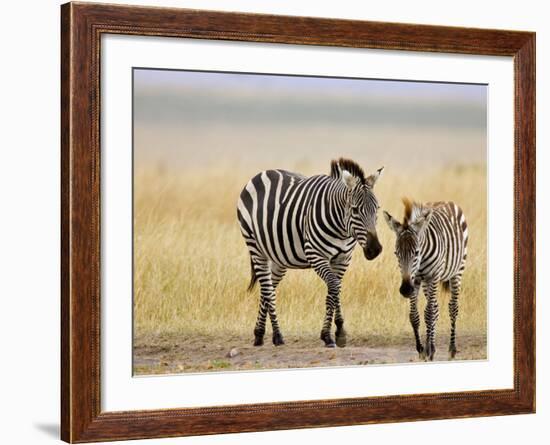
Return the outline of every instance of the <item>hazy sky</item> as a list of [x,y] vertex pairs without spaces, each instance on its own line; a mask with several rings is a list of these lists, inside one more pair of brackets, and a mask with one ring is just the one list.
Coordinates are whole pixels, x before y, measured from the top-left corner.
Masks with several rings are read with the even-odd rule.
[[292,164],[292,160],[329,158],[344,154],[351,157],[365,157],[386,163],[391,162],[406,163],[415,160],[420,163],[485,163],[486,151],[487,85],[272,75],[164,70],[134,69],[134,148],[138,167],[142,156],[166,164],[214,163],[226,160],[269,165],[276,161],[284,161],[281,165]]
[[486,85],[382,80],[297,76],[245,74],[241,73],[202,72],[171,70],[135,69],[135,87],[139,89],[162,90],[178,88],[204,88],[228,91],[228,89],[286,93],[298,92],[303,93],[338,94],[360,95],[367,97],[372,97],[428,99],[433,98],[469,102],[473,104],[484,105],[486,97]]
[[357,123],[385,125],[428,125],[484,128],[486,124],[486,85],[438,83],[290,76],[135,69],[134,73],[135,103],[135,117],[138,122],[168,122],[172,121],[201,123],[232,122],[277,122],[300,123],[309,122],[333,124]]

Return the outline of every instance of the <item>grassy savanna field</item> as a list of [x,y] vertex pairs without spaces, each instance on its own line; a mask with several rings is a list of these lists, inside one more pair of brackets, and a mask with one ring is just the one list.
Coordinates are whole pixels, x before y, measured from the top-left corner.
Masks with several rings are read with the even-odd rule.
[[[250,177],[262,169],[251,165],[235,166],[220,162],[192,168],[160,168],[142,163],[136,166],[134,181],[134,372],[138,374],[365,364],[416,361],[417,357],[408,316],[408,301],[399,295],[400,276],[394,252],[394,236],[379,212],[378,235],[384,250],[374,261],[367,262],[358,247],[343,281],[341,299],[348,337],[347,348],[327,350],[319,338],[325,307],[326,286],[312,270],[289,271],[278,288],[277,307],[279,322],[287,344],[277,348],[272,345],[269,322],[264,347],[252,348],[253,332],[259,301],[258,286],[251,294],[246,291],[250,278],[249,256],[236,219],[236,204],[239,193]],[[420,175],[388,165],[375,190],[382,208],[401,220],[403,212],[402,195],[421,201],[452,200],[461,206],[468,221],[470,238],[457,327],[458,359],[486,359],[487,296],[486,283],[486,172],[484,164],[454,164],[436,166]],[[449,330],[448,303],[449,295],[440,293],[440,316],[437,326],[437,360],[446,360]],[[313,165],[301,163],[272,165],[308,175],[329,172],[330,157]],[[379,165],[363,165],[368,174]],[[422,320],[425,299],[421,294],[420,307]]]

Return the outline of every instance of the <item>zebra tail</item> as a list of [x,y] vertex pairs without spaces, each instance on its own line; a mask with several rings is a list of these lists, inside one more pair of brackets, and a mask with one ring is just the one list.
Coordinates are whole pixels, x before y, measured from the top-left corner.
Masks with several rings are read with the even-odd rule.
[[249,285],[247,289],[248,292],[251,292],[254,288],[257,281],[257,276],[254,269],[254,265],[252,261],[252,259],[250,259],[251,271],[251,279]]
[[443,291],[448,292],[450,291],[450,281],[443,281],[442,283],[442,287]]

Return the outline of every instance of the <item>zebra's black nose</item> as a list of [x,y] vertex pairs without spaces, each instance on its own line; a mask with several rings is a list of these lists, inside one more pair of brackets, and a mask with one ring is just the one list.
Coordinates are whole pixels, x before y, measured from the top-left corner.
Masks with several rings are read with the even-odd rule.
[[402,296],[409,298],[413,294],[414,288],[414,286],[408,281],[403,281],[401,285],[399,290]]
[[372,260],[376,258],[380,254],[382,250],[382,246],[376,236],[373,236],[369,233],[367,236],[367,245],[364,250],[364,254],[367,260]]

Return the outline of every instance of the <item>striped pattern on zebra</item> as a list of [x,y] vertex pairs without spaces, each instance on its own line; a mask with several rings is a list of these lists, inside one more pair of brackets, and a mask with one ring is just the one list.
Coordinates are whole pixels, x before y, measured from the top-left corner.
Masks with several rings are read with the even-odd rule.
[[[260,302],[258,316],[254,331],[254,346],[262,345],[266,327],[266,318],[269,313],[273,331],[273,344],[278,345],[284,344],[276,313],[276,288],[288,269],[300,269],[313,268],[327,286],[326,311],[321,333],[321,338],[327,347],[346,346],[346,335],[340,303],[341,281],[352,257],[352,252],[357,243],[361,246],[367,259],[371,260],[377,257],[382,249],[377,237],[376,226],[379,204],[372,190],[384,168],[367,177],[360,166],[353,161],[342,158],[331,163],[330,176],[320,175],[309,177],[283,170],[267,170],[256,175],[246,184],[239,197],[237,208],[238,221],[250,254],[251,274],[250,291],[259,281],[260,287]],[[336,342],[332,339],[331,330],[333,316],[336,324]]]
[[[439,202],[420,204],[404,199],[405,213],[403,224],[396,221],[388,212],[384,211],[385,218],[389,226],[396,234],[396,254],[401,272],[402,282],[399,290],[403,296],[410,299],[410,320],[416,340],[416,348],[421,358],[433,360],[435,352],[435,328],[439,313],[437,298],[437,289],[440,282],[446,290],[450,289],[451,295],[449,306],[451,329],[449,352],[451,359],[456,356],[456,321],[458,314],[458,301],[467,253],[468,229],[462,209],[453,202]],[[420,320],[417,307],[417,297],[421,285],[428,302],[425,309],[426,341],[424,349],[420,339],[419,332]]]

